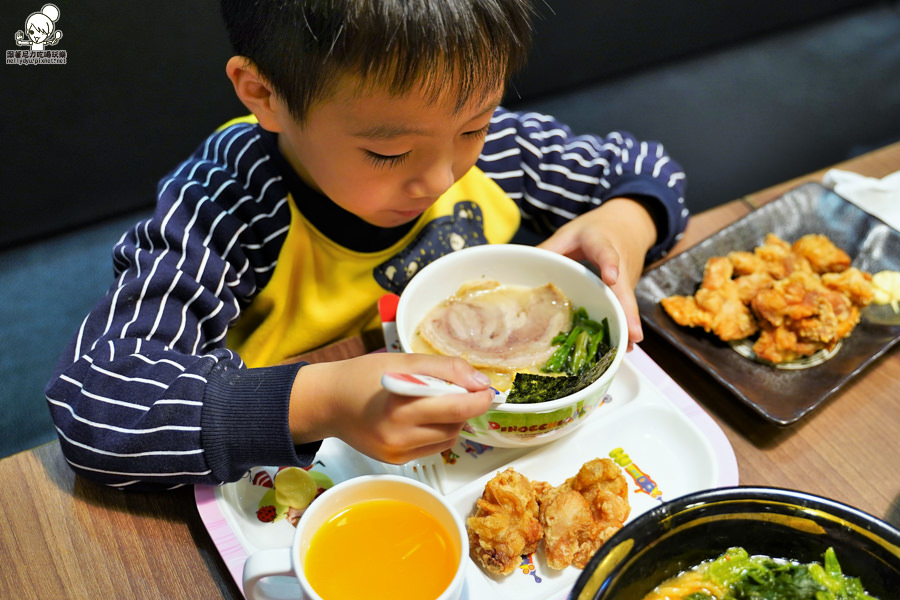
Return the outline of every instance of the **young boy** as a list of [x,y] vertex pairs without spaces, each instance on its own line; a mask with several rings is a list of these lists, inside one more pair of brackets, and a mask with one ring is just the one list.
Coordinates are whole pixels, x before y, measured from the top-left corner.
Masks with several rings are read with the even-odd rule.
[[[280,365],[285,358],[378,327],[376,301],[387,292],[399,293],[424,263],[466,245],[509,242],[521,223],[550,236],[542,246],[595,265],[626,308],[631,342],[641,341],[641,330],[633,290],[646,258],[657,258],[678,238],[686,223],[682,172],[658,144],[638,141],[625,134],[577,137],[549,116],[510,113],[498,107],[509,78],[528,53],[530,7],[527,0],[305,0],[248,2],[223,0],[223,12],[236,54],[225,68],[237,95],[253,115],[216,131],[194,154],[160,182],[156,214],[123,236],[113,252],[117,281],[79,328],[46,391],[65,455],[75,471],[113,486],[131,488],[234,481],[254,465],[309,465],[324,437],[337,437],[376,459],[399,463],[451,447],[464,421],[487,410],[492,395],[486,379],[460,358],[379,353],[334,363]],[[434,398],[404,398],[387,393],[379,384],[384,371],[420,372],[463,385],[470,393]]]

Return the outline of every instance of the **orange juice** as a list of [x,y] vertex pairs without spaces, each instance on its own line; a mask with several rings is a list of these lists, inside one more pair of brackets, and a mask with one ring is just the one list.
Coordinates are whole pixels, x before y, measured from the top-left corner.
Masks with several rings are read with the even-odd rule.
[[352,505],[325,522],[313,536],[306,552],[304,571],[311,586],[324,600],[380,600],[436,600],[453,580],[459,563],[459,548],[446,529],[432,514],[409,502],[385,499],[363,501]]

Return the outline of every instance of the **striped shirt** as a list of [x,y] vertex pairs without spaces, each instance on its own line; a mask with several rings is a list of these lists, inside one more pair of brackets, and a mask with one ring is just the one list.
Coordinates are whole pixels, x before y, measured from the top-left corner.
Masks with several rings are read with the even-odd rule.
[[[286,163],[258,125],[242,122],[216,132],[191,156],[160,182],[155,214],[123,235],[113,250],[116,281],[79,328],[59,362],[45,392],[66,460],[77,473],[113,486],[131,489],[235,481],[253,465],[309,465],[320,443],[294,447],[288,427],[289,397],[299,364],[249,369],[226,344],[227,332],[271,278],[288,231],[295,173],[284,173]],[[684,174],[658,143],[639,141],[624,133],[576,136],[554,118],[532,113],[513,113],[499,108],[494,115],[477,166],[517,204],[524,224],[545,234],[613,197],[639,196],[650,202],[660,235],[647,260],[661,257],[683,233],[688,215],[684,202]]]

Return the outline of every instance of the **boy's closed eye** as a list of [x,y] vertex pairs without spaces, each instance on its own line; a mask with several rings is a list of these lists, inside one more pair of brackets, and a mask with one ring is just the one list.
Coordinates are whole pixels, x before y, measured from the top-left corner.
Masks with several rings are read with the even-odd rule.
[[[373,150],[363,149],[365,156],[374,167],[378,168],[393,167],[400,166],[409,156],[411,151],[398,154],[384,154],[372,151]],[[484,126],[476,130],[467,131],[462,133],[461,136],[469,139],[482,139],[487,133],[491,123],[489,123]]]
[[465,132],[462,134],[464,137],[475,138],[480,138],[484,137],[487,133],[491,123],[487,123],[486,125],[479,129],[471,131]]
[[363,150],[367,159],[375,168],[395,167],[400,165],[410,156],[411,150],[397,155],[385,155],[376,153],[369,150]]

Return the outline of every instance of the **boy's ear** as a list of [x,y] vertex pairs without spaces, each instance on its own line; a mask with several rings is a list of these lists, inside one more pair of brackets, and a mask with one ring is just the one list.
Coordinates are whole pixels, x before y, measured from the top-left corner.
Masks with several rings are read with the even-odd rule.
[[268,131],[277,132],[281,130],[277,116],[277,112],[281,106],[271,86],[259,73],[254,63],[245,57],[235,56],[229,59],[226,65],[226,73],[233,85],[236,94],[239,99],[256,117],[262,127]]

